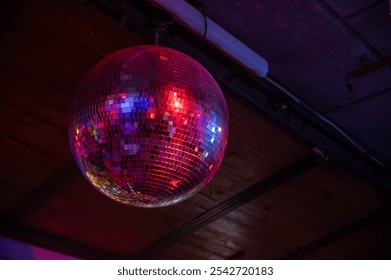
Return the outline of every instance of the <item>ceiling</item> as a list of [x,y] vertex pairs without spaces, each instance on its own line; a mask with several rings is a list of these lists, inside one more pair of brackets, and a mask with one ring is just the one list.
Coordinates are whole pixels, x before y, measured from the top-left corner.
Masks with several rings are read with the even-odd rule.
[[[74,91],[85,74],[101,59],[114,51],[131,46],[153,43],[153,34],[144,17],[154,8],[144,1],[105,1],[26,0],[22,1],[2,1],[0,15],[0,70],[1,74],[0,153],[0,235],[35,246],[78,258],[102,259],[386,259],[390,257],[391,212],[389,167],[391,162],[390,129],[391,68],[387,65],[352,80],[353,91],[349,91],[346,79],[351,72],[391,56],[391,20],[388,1],[298,1],[199,1],[205,14],[266,59],[270,66],[270,78],[282,85],[284,89],[251,75],[206,43],[196,57],[213,74],[223,88],[230,112],[230,135],[227,152],[219,172],[207,187],[187,201],[170,207],[155,209],[132,208],[109,200],[93,189],[77,169],[72,158],[67,139],[68,111]],[[200,46],[201,40],[176,23],[162,38],[162,43],[191,54]],[[13,248],[0,242],[1,258],[18,258],[8,252]],[[344,131],[338,130],[318,116],[325,116]],[[300,104],[286,96],[286,91],[299,97]]]
[[205,11],[211,18],[269,61],[271,74],[299,96],[381,157],[390,167],[391,159],[391,150],[388,144],[391,140],[390,124],[391,112],[387,107],[391,102],[391,66],[386,66],[353,80],[353,90],[349,92],[346,80],[348,73],[391,56],[391,42],[390,38],[391,22],[389,1],[367,0],[336,1],[328,0],[305,1],[293,0],[291,1],[203,1]]

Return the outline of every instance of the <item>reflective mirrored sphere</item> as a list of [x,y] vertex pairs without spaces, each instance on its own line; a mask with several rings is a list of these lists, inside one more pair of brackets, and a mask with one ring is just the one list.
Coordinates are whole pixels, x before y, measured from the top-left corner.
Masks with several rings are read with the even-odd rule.
[[119,202],[138,207],[159,207],[175,204],[191,196],[200,190],[213,178],[222,161],[228,140],[228,110],[223,94],[213,77],[197,62],[183,53],[162,46],[139,46],[121,50],[105,58],[90,71],[79,86],[73,100],[70,116],[69,137],[71,148],[78,167],[92,185],[104,194]]

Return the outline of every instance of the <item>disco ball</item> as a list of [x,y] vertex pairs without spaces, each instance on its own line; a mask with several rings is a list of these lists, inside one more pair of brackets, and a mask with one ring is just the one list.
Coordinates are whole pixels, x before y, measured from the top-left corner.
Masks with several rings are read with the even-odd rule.
[[161,46],[139,46],[121,50],[105,58],[90,71],[79,86],[73,100],[70,117],[69,138],[72,151],[78,167],[92,185],[104,194],[119,202],[138,207],[160,207],[175,204],[191,196],[200,190],[210,181],[217,171],[223,159],[228,137],[228,110],[223,94],[213,77],[197,62],[183,53]]

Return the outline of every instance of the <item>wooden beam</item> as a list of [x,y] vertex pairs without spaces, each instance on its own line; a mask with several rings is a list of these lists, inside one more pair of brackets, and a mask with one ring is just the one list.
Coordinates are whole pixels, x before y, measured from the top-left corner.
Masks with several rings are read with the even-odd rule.
[[318,240],[300,248],[292,252],[288,255],[281,259],[301,259],[305,256],[312,253],[317,251],[322,248],[327,246],[356,232],[370,226],[375,224],[391,216],[391,205],[377,211],[366,217],[350,224]]
[[267,177],[261,181],[254,184],[245,190],[223,202],[193,220],[161,238],[155,242],[149,247],[133,256],[129,257],[133,259],[147,259],[162,250],[200,229],[208,224],[241,206],[257,198],[263,194],[279,186],[293,178],[301,174],[317,164],[319,158],[314,155],[310,155],[301,159],[273,174]]
[[70,186],[73,181],[82,175],[73,161],[62,170],[53,176],[48,179],[38,187],[29,193],[22,199],[14,205],[2,213],[0,215],[0,220],[10,222],[15,222],[27,216],[28,215],[45,202],[61,191],[68,186]]

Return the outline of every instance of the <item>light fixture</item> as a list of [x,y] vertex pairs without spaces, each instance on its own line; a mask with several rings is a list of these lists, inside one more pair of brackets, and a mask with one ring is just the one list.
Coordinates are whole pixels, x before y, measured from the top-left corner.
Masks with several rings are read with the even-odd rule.
[[205,35],[205,40],[225,54],[233,59],[238,63],[258,77],[266,77],[268,70],[268,62],[262,57],[244,44],[210,19],[206,17],[198,10],[184,0],[148,0],[153,4],[165,10],[175,19],[199,36],[204,38],[205,24],[205,20],[207,25],[207,31]]
[[160,207],[174,204],[191,196],[200,190],[210,181],[217,171],[223,159],[228,137],[228,110],[223,94],[213,77],[195,60],[180,52],[169,48],[158,46],[138,46],[119,51],[105,58],[92,69],[80,84],[74,98],[70,115],[69,138],[72,151],[78,166],[89,182],[101,192],[119,202],[139,207]]

